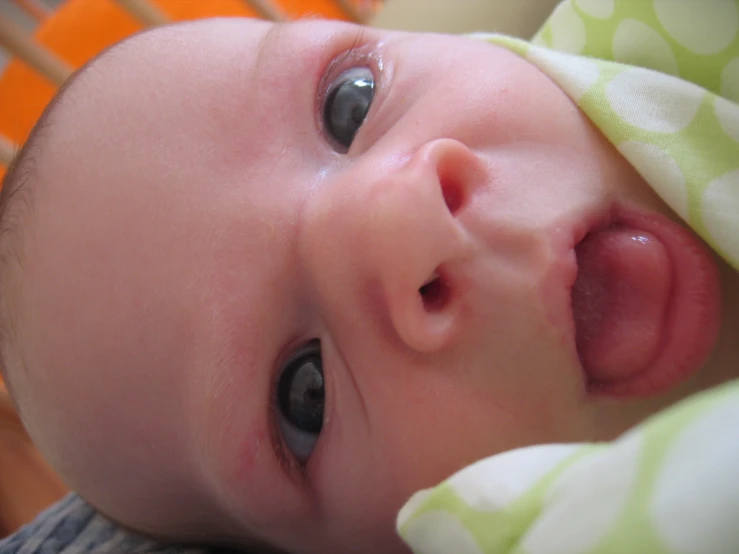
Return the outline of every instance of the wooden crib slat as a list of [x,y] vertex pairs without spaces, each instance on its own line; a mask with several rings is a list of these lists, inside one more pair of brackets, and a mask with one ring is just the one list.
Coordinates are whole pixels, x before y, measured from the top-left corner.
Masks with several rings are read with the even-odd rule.
[[362,2],[367,6],[365,9],[360,8],[353,0],[336,0],[337,3],[350,19],[355,23],[364,24],[368,21],[372,13],[371,5],[369,1]]
[[271,0],[244,0],[245,3],[262,17],[266,19],[279,22],[286,21],[289,19],[285,13]]
[[0,483],[0,537],[14,532],[22,525],[29,522],[41,511],[60,499],[68,492],[66,487],[35,448],[27,434],[11,402],[8,394],[0,382],[0,474],[4,475]]
[[53,83],[60,85],[66,80],[73,71],[72,67],[58,57],[52,52],[34,41],[32,37],[21,27],[4,16],[0,15],[0,47],[4,48],[25,62]]
[[42,22],[50,13],[47,7],[37,0],[11,0],[14,4],[38,23]]
[[114,0],[121,6],[142,23],[146,26],[156,26],[166,24],[170,22],[170,18],[156,6],[148,0]]
[[1,135],[0,136],[0,164],[4,165],[7,167],[9,166],[15,154],[15,149],[12,144],[8,139]]

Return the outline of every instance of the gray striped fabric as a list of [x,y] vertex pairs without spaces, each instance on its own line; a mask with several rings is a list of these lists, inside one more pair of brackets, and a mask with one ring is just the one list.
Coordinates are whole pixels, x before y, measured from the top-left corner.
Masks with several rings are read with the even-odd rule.
[[175,546],[158,544],[148,539],[122,529],[102,516],[75,494],[70,494],[37,517],[33,522],[23,527],[16,533],[0,541],[0,554],[76,554],[99,553],[174,554],[227,554],[226,550]]

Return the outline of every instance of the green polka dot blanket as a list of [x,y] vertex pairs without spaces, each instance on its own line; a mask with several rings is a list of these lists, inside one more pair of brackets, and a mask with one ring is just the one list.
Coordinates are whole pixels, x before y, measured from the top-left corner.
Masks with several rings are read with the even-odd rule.
[[397,523],[400,534],[415,554],[734,554],[739,550],[739,383],[734,383],[692,398],[647,421],[613,443],[533,446],[497,455],[468,466],[437,487],[416,493],[400,511]]
[[[739,554],[739,380],[687,400],[655,416],[612,443],[596,444],[544,445],[519,449],[490,457],[464,469],[436,487],[416,493],[398,514],[397,527],[401,536],[416,554]],[[567,0],[560,4],[531,42],[498,35],[474,35],[512,50],[533,63],[557,83],[637,170],[669,206],[731,265],[739,270],[739,0]]]

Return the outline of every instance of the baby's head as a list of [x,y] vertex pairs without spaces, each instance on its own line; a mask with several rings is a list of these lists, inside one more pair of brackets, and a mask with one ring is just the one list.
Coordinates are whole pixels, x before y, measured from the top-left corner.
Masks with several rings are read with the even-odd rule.
[[[504,49],[461,37],[404,34],[320,21],[275,25],[253,20],[233,19],[195,22],[147,31],[113,48],[79,72],[46,114],[5,181],[1,243],[3,358],[23,419],[36,443],[72,488],[121,524],[161,537],[272,545],[291,552],[403,552],[393,530],[396,511],[410,494],[485,456],[533,443],[608,439],[679,397],[724,378],[736,325],[726,319],[719,330],[719,272],[715,261],[552,81],[528,62]],[[723,292],[738,288],[725,271]]]

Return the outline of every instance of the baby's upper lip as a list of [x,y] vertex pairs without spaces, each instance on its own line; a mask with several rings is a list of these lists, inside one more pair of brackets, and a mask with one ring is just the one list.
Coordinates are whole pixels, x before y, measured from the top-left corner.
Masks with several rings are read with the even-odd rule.
[[[494,251],[493,258],[495,266],[496,258],[519,265],[523,273],[530,269],[536,283],[532,291],[536,296],[531,298],[531,302],[539,302],[546,316],[546,324],[556,328],[568,345],[574,366],[578,366],[574,320],[571,301],[571,291],[577,277],[578,269],[575,248],[591,231],[608,226],[612,218],[610,205],[599,205],[592,207],[585,207],[575,213],[571,211],[552,218],[548,224],[538,228],[522,226],[516,229],[489,231],[485,214],[469,213],[462,214],[464,225],[482,251],[473,253],[485,257],[484,251],[490,249]],[[466,284],[465,270],[460,270],[460,266],[454,264],[444,269],[444,274],[454,288]],[[516,242],[529,252],[517,250]],[[471,275],[471,282],[479,279]]]
[[574,365],[579,368],[580,364],[576,341],[576,329],[572,303],[572,291],[578,275],[578,263],[575,249],[589,234],[608,227],[613,222],[613,208],[609,206],[597,206],[575,216],[571,214],[569,218],[570,226],[563,226],[561,232],[551,234],[552,248],[557,254],[551,273],[549,286],[544,291],[543,301],[550,311],[553,324],[557,326],[563,331],[567,346]]

